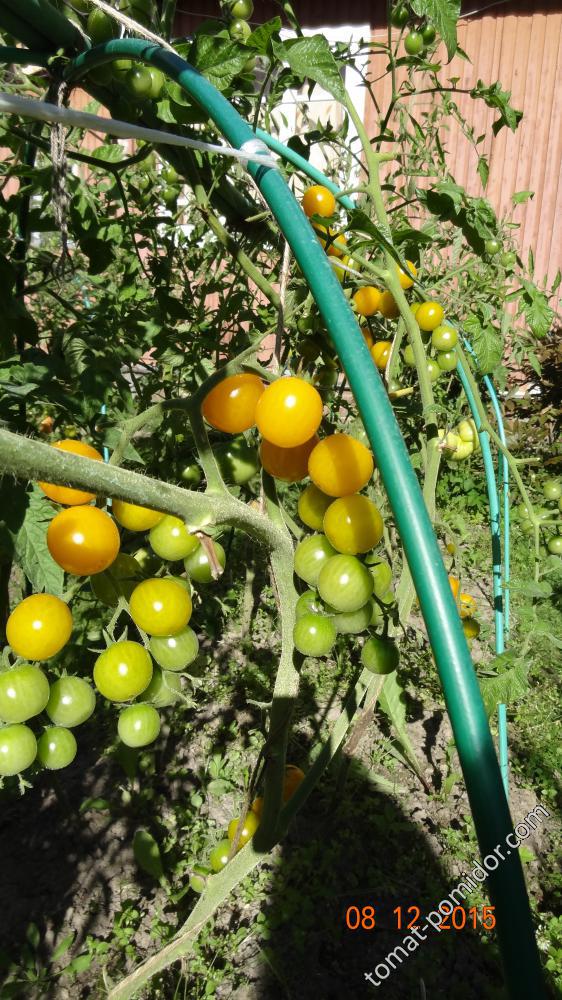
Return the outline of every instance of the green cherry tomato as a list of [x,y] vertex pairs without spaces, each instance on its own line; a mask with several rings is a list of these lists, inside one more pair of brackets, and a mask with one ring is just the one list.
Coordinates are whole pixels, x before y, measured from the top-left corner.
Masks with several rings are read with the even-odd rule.
[[179,191],[176,187],[167,186],[163,188],[161,193],[162,199],[166,207],[174,210],[176,206],[177,200],[179,195]]
[[408,34],[404,40],[404,46],[407,53],[413,56],[418,55],[423,52],[424,46],[424,42],[422,34],[417,31],[413,31]]
[[186,628],[174,635],[168,636],[152,636],[149,645],[150,652],[157,663],[167,671],[181,671],[186,669],[196,658],[199,652],[199,641],[197,635],[188,625]]
[[368,639],[363,648],[361,655],[361,661],[364,667],[373,673],[378,674],[387,674],[392,672],[397,668],[399,660],[398,650],[395,643],[389,639],[383,639],[375,636]]
[[318,578],[318,590],[321,598],[338,612],[351,612],[357,610],[367,603],[372,594],[374,585],[373,578],[367,567],[354,556],[339,554],[328,559],[321,568]]
[[326,511],[333,501],[333,497],[328,496],[321,491],[317,486],[311,483],[304,490],[299,497],[297,509],[300,520],[311,529],[321,532],[323,527],[324,515]]
[[94,595],[103,603],[110,607],[116,607],[120,596],[124,596],[128,600],[141,571],[139,564],[133,556],[125,553],[119,553],[115,560],[107,570],[101,573],[93,575],[90,579],[90,586]]
[[0,730],[0,777],[14,776],[29,768],[36,758],[37,750],[37,743],[34,733],[25,725],[17,724],[6,726]]
[[161,558],[167,561],[178,561],[184,559],[198,548],[200,543],[194,535],[190,534],[185,524],[180,518],[171,515],[167,515],[149,531],[149,543],[153,551]]
[[0,674],[0,721],[11,723],[21,723],[41,713],[45,708],[49,699],[49,683],[46,676],[38,667],[28,664],[22,664]]
[[501,246],[500,242],[496,239],[490,239],[485,241],[485,251],[489,256],[493,256],[500,252]]
[[374,583],[373,594],[380,598],[382,594],[386,593],[391,585],[392,581],[392,569],[388,562],[373,554],[366,557],[365,561],[369,567]]
[[321,614],[325,613],[325,608],[323,603],[319,598],[316,592],[312,590],[307,590],[299,597],[295,606],[295,612],[297,620],[305,614]]
[[431,382],[435,382],[440,376],[442,371],[438,364],[434,361],[430,359],[427,362],[427,371],[429,378]]
[[559,500],[562,496],[562,481],[557,479],[549,479],[544,481],[542,488],[544,497],[548,500]]
[[243,485],[250,481],[259,471],[259,459],[257,449],[246,442],[244,438],[238,438],[218,446],[213,450],[222,476],[226,483],[237,485]]
[[[259,825],[260,820],[256,813],[250,810],[247,814],[241,829],[238,841],[238,850],[250,841]],[[240,817],[235,817],[229,822],[228,829],[228,839],[232,843],[237,835],[240,824]]]
[[118,37],[120,32],[119,23],[113,18],[100,9],[96,8],[89,14],[87,22],[87,32],[93,44],[97,45]]
[[121,711],[118,720],[118,735],[122,742],[127,746],[135,748],[147,746],[155,741],[160,731],[160,718],[157,711],[152,705],[144,704],[136,704],[128,707]]
[[148,686],[151,680],[153,671],[152,661],[148,652],[140,643],[124,640],[113,644],[97,657],[94,667],[93,676],[96,687],[102,696],[111,701],[120,702],[125,702],[141,694]]
[[441,371],[448,372],[453,371],[457,365],[457,354],[455,350],[448,351],[438,351],[436,355],[436,362]]
[[456,330],[448,325],[443,324],[438,326],[432,331],[431,338],[432,346],[438,351],[450,351],[455,347],[458,341],[458,334]]
[[415,367],[415,360],[414,351],[412,346],[408,344],[404,349],[403,356],[404,362],[407,366],[411,367]]
[[77,743],[73,734],[68,728],[53,726],[46,729],[37,742],[37,759],[42,766],[49,770],[58,770],[66,767],[76,758],[77,748]]
[[148,96],[154,100],[159,100],[163,92],[165,84],[165,77],[162,72],[154,67],[150,67],[149,71],[151,76],[151,88]]
[[178,701],[181,690],[181,679],[177,673],[169,671],[163,671],[158,667],[154,667],[153,674],[150,683],[143,693],[138,697],[139,702],[152,704],[156,708],[162,708],[169,707]]
[[516,253],[511,251],[507,251],[502,254],[500,258],[500,262],[503,267],[507,270],[512,270],[517,262],[517,257]]
[[401,28],[405,26],[409,18],[409,8],[402,4],[399,4],[392,8],[390,20],[392,25],[397,28]]
[[49,718],[57,727],[72,728],[82,724],[93,714],[95,707],[95,694],[90,684],[81,677],[73,676],[63,676],[51,685],[49,700],[46,707],[46,712]]
[[228,862],[228,860],[231,843],[228,839],[222,839],[209,854],[209,864],[213,871],[218,873],[220,871],[225,867]]
[[[372,601],[368,601],[364,606],[355,611],[351,612],[335,613],[332,618],[337,634],[358,634],[362,632],[371,624],[372,612]],[[332,609],[327,608],[328,611]]]
[[330,557],[337,553],[324,534],[315,534],[306,538],[297,545],[294,557],[294,570],[297,576],[311,586],[316,586],[320,571]]
[[562,536],[552,536],[547,543],[548,551],[552,554],[560,556],[562,555]]
[[150,97],[152,86],[152,77],[149,69],[143,66],[138,66],[129,70],[125,78],[125,82],[128,93],[136,99],[143,100]]
[[336,629],[332,619],[326,616],[310,613],[304,613],[296,622],[293,633],[293,638],[296,649],[304,656],[319,657],[328,656],[336,640]]
[[232,18],[240,18],[248,20],[253,15],[254,7],[252,0],[234,0],[229,5],[229,13]]
[[238,18],[233,20],[229,26],[229,34],[232,39],[239,42],[244,43],[253,31],[250,25],[245,19]]
[[436,30],[433,24],[429,23],[424,26],[421,33],[424,45],[426,46],[430,45],[434,43],[436,38]]
[[161,177],[165,184],[170,185],[177,185],[180,180],[180,176],[175,168],[170,164],[166,164],[162,169],[161,173]]
[[192,873],[189,878],[189,887],[195,892],[199,894],[203,893],[207,885],[207,877],[209,874],[209,870],[203,866],[199,865],[194,865]]
[[202,481],[203,476],[200,468],[196,463],[192,463],[183,468],[181,475],[181,480],[190,487],[194,487],[200,484]]
[[[189,578],[194,581],[201,584],[207,584],[215,582],[209,557],[203,546],[199,544],[196,550],[191,553],[185,561],[185,568]],[[224,569],[226,562],[226,555],[224,549],[217,541],[213,542],[218,565]]]

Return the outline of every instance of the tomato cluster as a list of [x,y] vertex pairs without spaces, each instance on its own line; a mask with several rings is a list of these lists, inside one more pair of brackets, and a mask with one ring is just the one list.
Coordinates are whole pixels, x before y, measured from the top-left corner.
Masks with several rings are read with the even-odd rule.
[[[559,515],[562,511],[562,479],[550,477],[540,483],[540,500],[533,509],[534,516],[538,519],[541,532],[551,531],[551,526],[546,522],[555,522],[559,520]],[[533,523],[530,518],[530,511],[526,504],[522,502],[514,512],[525,535],[532,535],[534,531]],[[562,536],[559,532],[550,534],[546,541],[546,547],[548,554],[562,556]],[[542,506],[545,501],[553,506]]]
[[480,450],[480,443],[476,425],[473,419],[464,419],[451,431],[447,432],[440,428],[438,432],[442,449],[447,458],[451,461],[456,462],[461,462],[465,460],[474,452]]

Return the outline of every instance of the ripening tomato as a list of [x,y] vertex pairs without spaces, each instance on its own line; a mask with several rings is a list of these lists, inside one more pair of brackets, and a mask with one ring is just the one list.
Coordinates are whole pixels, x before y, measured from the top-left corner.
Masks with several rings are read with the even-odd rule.
[[37,743],[34,733],[27,726],[20,724],[14,724],[0,729],[0,777],[13,776],[27,769],[35,760],[37,752]]
[[259,796],[253,800],[251,805],[251,809],[260,819],[263,811],[263,797]]
[[315,531],[322,531],[324,515],[329,506],[333,503],[333,498],[328,496],[321,491],[314,483],[310,483],[301,494],[299,498],[297,508],[299,517],[303,523]]
[[130,614],[137,627],[149,635],[164,636],[172,635],[185,628],[190,619],[192,611],[192,601],[187,589],[174,580],[163,578],[152,578],[139,583],[132,592],[129,604]]
[[156,662],[167,671],[178,671],[185,670],[197,657],[199,650],[199,639],[193,630],[189,626],[174,635],[164,636],[151,636],[149,644],[149,650]]
[[238,842],[238,849],[244,846],[253,836],[259,825],[259,818],[255,811],[249,810],[242,825],[239,817],[235,817],[229,822],[228,829],[228,839],[232,844],[238,831],[239,826],[241,825],[240,835]]
[[458,333],[454,328],[442,323],[434,329],[431,336],[431,342],[433,347],[438,351],[450,351],[455,347],[458,341]]
[[386,367],[389,359],[392,346],[392,342],[388,341],[378,341],[373,346],[370,352],[376,367],[380,370],[384,370]]
[[392,568],[385,560],[374,554],[366,556],[365,561],[368,566],[374,581],[374,593],[379,599],[390,590],[392,582]]
[[73,626],[72,615],[66,603],[59,598],[48,594],[34,594],[19,603],[9,617],[6,627],[7,641],[16,655],[29,660],[47,660],[57,654],[69,640]]
[[321,245],[326,249],[329,256],[334,256],[340,258],[346,254],[347,246],[347,241],[344,235],[338,232],[333,228],[314,223],[313,226],[317,233],[317,237]]
[[52,519],[47,532],[47,543],[51,556],[68,573],[79,576],[90,575],[104,571],[113,563],[119,551],[120,539],[115,523],[108,514],[96,507],[76,507],[61,511]]
[[142,693],[148,686],[152,678],[153,668],[149,653],[140,643],[124,640],[112,644],[98,656],[94,666],[93,675],[94,682],[101,695],[110,701],[121,702],[128,701]]
[[358,289],[353,296],[353,300],[357,312],[362,316],[369,317],[375,314],[379,309],[381,298],[381,293],[379,289],[373,286],[366,285]]
[[308,477],[308,464],[309,456],[319,440],[316,433],[311,439],[296,447],[286,448],[280,447],[263,438],[260,447],[260,459],[264,470],[277,479],[288,482],[296,482]]
[[473,616],[477,609],[476,601],[472,595],[461,592],[459,596],[460,608],[460,614],[461,618],[469,618]]
[[125,501],[114,499],[112,502],[112,514],[120,525],[130,531],[136,532],[149,530],[159,523],[165,517],[164,513],[160,512],[138,505],[133,504]]
[[77,743],[73,733],[68,728],[51,726],[44,731],[37,742],[37,759],[42,766],[49,770],[59,770],[68,766],[75,758],[77,751]]
[[0,720],[9,723],[21,723],[41,713],[45,708],[49,699],[49,683],[44,673],[38,667],[24,662],[0,674]]
[[169,707],[176,703],[181,698],[181,678],[177,673],[169,671],[163,671],[158,667],[154,667],[152,678],[148,686],[142,694],[138,696],[139,703],[148,703],[157,709],[162,708]]
[[305,213],[309,218],[315,215],[320,216],[325,218],[333,216],[336,210],[336,200],[334,195],[329,189],[322,185],[314,185],[305,190],[302,200],[302,206]]
[[316,586],[321,568],[336,552],[324,534],[314,534],[302,540],[296,547],[294,558],[294,570],[296,575],[310,586]]
[[211,426],[226,433],[235,434],[243,432],[254,426],[256,419],[256,407],[265,387],[262,381],[257,375],[250,373],[242,373],[227,377],[215,385],[204,398],[201,408],[202,415]]
[[46,708],[46,712],[50,720],[57,726],[72,728],[85,722],[94,712],[96,701],[94,692],[91,686],[87,681],[80,677],[68,675],[64,675],[51,685],[49,699]]
[[374,465],[372,454],[361,442],[343,433],[336,433],[325,438],[318,443],[310,455],[308,468],[310,477],[315,485],[326,494],[333,497],[345,496],[361,491],[372,476]]
[[444,311],[442,307],[438,302],[431,301],[421,303],[416,313],[416,320],[421,330],[429,332],[434,330],[443,323]]
[[410,367],[415,367],[415,357],[413,347],[409,344],[404,348],[403,355],[403,359],[405,364]]
[[[204,546],[200,543],[195,551],[188,556],[184,563],[186,571],[190,579],[201,584],[207,584],[215,582],[212,564],[208,552]],[[215,539],[213,543],[215,555],[219,568],[224,569],[226,561],[226,555],[223,547]]]
[[351,555],[367,552],[379,543],[383,535],[383,520],[376,506],[368,497],[358,494],[337,498],[327,510],[323,522],[324,533],[332,545],[338,552]]
[[[333,623],[338,634],[358,634],[362,632],[370,625],[373,611],[373,603],[372,599],[356,611],[335,613],[332,616]],[[325,608],[329,611],[331,609]]]
[[428,359],[426,365],[428,375],[431,382],[435,382],[441,375],[442,370],[438,364],[434,361],[432,359]]
[[268,441],[282,448],[292,448],[306,443],[314,436],[321,422],[323,406],[321,396],[314,387],[302,379],[292,376],[278,378],[267,387],[261,396],[256,408],[256,421],[260,434]]
[[[47,497],[57,503],[68,506],[88,504],[95,499],[95,494],[81,490],[64,486],[60,486],[44,482],[37,483]],[[64,439],[51,446],[60,450],[97,461],[103,461],[102,456],[96,449],[84,442],[70,439]]]
[[184,521],[171,515],[167,515],[151,529],[149,536],[149,542],[152,549],[159,557],[167,561],[177,561],[183,559],[198,548],[199,542],[195,535],[190,534]]
[[458,596],[460,587],[460,581],[455,577],[450,575],[448,578],[452,593],[456,601]]
[[478,431],[474,419],[470,418],[465,420],[460,421],[457,428],[458,434],[462,442],[469,442],[475,445],[478,441]]
[[449,351],[438,351],[436,355],[436,361],[438,366],[441,371],[449,372],[454,370],[457,366],[458,357],[455,350],[451,350]]
[[300,768],[295,765],[289,764],[285,768],[285,776],[283,786],[283,801],[286,802],[291,798],[297,789],[304,780],[305,774]]
[[462,621],[463,631],[465,636],[467,640],[471,640],[478,637],[480,633],[480,625],[475,619],[467,618]]
[[381,293],[379,305],[379,310],[384,317],[388,319],[392,319],[399,316],[399,308],[391,292],[386,290]]
[[361,655],[361,661],[364,667],[373,673],[378,674],[388,674],[396,670],[399,660],[399,656],[397,647],[394,641],[390,639],[384,639],[377,636],[373,636],[368,639],[363,647]]
[[221,871],[225,867],[228,862],[231,843],[229,839],[223,839],[211,850],[209,857],[209,864],[213,871],[217,873]]
[[351,612],[357,610],[367,603],[373,592],[373,578],[368,569],[356,557],[351,555],[337,554],[328,559],[322,567],[318,576],[317,586],[321,598],[338,612]]
[[120,739],[126,746],[134,748],[144,747],[155,741],[160,731],[160,718],[157,711],[152,705],[144,704],[130,705],[120,712],[118,720],[118,734]]
[[396,267],[401,287],[405,290],[409,289],[414,283],[414,281],[417,276],[417,269],[411,261],[405,260],[407,271],[403,270],[397,263]]
[[362,328],[361,333],[370,352],[374,344],[374,340],[370,330],[366,328]]
[[317,657],[328,656],[336,640],[336,629],[332,618],[322,615],[309,612],[302,615],[296,621],[293,632],[293,640],[296,649],[304,656]]

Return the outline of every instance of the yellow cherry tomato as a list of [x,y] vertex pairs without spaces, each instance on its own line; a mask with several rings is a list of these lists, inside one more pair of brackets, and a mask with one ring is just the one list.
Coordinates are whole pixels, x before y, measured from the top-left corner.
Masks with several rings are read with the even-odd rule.
[[[251,809],[247,814],[241,829],[238,844],[239,849],[245,845],[253,836],[259,825],[260,820],[256,812]],[[230,841],[233,842],[241,822],[239,816],[230,821],[227,834]]]
[[312,482],[305,489],[300,496],[298,502],[298,514],[302,522],[315,531],[322,531],[324,516],[328,508],[333,503],[333,498],[326,495]]
[[480,626],[478,622],[474,619],[470,618],[465,618],[462,623],[464,633],[467,640],[471,640],[478,637],[480,633]]
[[324,533],[334,548],[341,553],[351,555],[367,552],[379,543],[383,535],[383,521],[379,511],[375,505],[368,497],[358,494],[337,498],[327,510],[323,522]]
[[292,376],[279,378],[268,386],[259,399],[256,409],[256,422],[261,435],[271,443],[282,448],[292,448],[306,443],[314,436],[321,422],[323,406],[321,396],[314,387],[302,379]]
[[149,530],[161,521],[165,517],[164,513],[160,512],[138,505],[133,504],[125,501],[114,499],[112,502],[112,514],[120,525],[128,530],[136,532]]
[[411,288],[417,275],[417,269],[411,261],[407,260],[405,262],[407,266],[407,271],[404,271],[398,264],[396,266],[401,287],[405,290]]
[[380,341],[373,344],[370,352],[374,362],[379,370],[384,370],[388,362],[392,345],[392,343],[388,341]]
[[472,618],[477,609],[477,603],[473,596],[469,594],[461,592],[459,596],[460,608],[460,614],[461,618]]
[[317,232],[318,236],[319,241],[324,248],[326,248],[329,256],[343,257],[346,253],[347,241],[343,234],[339,234],[335,229],[318,224],[314,224],[314,228]]
[[374,341],[371,333],[366,327],[360,330],[369,350],[373,347]]
[[251,810],[256,814],[258,818],[262,818],[261,817],[263,810],[263,797],[259,796],[252,801]]
[[395,300],[390,291],[386,290],[381,293],[379,305],[379,310],[385,318],[392,319],[399,316],[399,309]]
[[[62,505],[71,506],[87,504],[95,499],[95,494],[81,490],[64,486],[60,486],[43,482],[37,483],[48,498]],[[65,439],[51,445],[59,450],[71,453],[97,461],[103,461],[102,456],[96,449],[84,442],[70,439]]]
[[21,601],[10,615],[6,625],[6,637],[8,643],[16,655],[31,661],[49,659],[58,653],[69,640],[73,625],[72,616],[67,604],[57,597],[49,594],[35,594]]
[[159,636],[167,636],[174,635],[183,630],[190,620],[192,609],[192,602],[188,589],[175,580],[163,578],[153,578],[144,581],[136,586],[131,595],[129,603],[130,613],[133,620],[140,629],[150,635]]
[[298,766],[288,764],[285,769],[285,777],[283,787],[283,801],[287,802],[292,796],[305,778],[305,774]]
[[226,433],[236,434],[247,430],[255,424],[255,417],[257,404],[264,391],[264,385],[259,377],[251,373],[242,373],[227,377],[213,387],[204,399],[201,408],[202,415],[211,426]]
[[432,331],[442,323],[444,316],[444,311],[442,307],[439,303],[432,301],[421,303],[415,314],[418,324],[421,330],[428,332]]
[[308,477],[308,464],[309,456],[320,439],[315,434],[310,440],[301,445],[290,448],[282,448],[265,439],[262,440],[260,447],[260,458],[263,468],[276,479],[288,482],[296,482]]
[[357,312],[362,316],[369,317],[375,314],[380,309],[381,295],[380,290],[373,286],[363,286],[358,289],[353,296],[353,300]]
[[77,576],[94,574],[102,572],[114,562],[120,547],[120,537],[115,523],[110,516],[99,508],[88,506],[81,506],[66,509],[57,514],[51,522],[47,531],[47,545],[52,558],[67,572]]
[[374,463],[372,454],[361,442],[343,433],[338,433],[329,436],[320,441],[313,450],[309,459],[308,470],[313,483],[327,495],[335,497],[346,496],[358,492],[367,484],[373,473]]
[[460,582],[457,578],[453,576],[448,577],[449,582],[454,598],[456,599],[459,593],[460,586]]
[[322,185],[314,185],[305,190],[302,200],[302,206],[305,213],[309,218],[316,215],[326,218],[333,216],[336,210],[336,200],[333,194],[329,189]]

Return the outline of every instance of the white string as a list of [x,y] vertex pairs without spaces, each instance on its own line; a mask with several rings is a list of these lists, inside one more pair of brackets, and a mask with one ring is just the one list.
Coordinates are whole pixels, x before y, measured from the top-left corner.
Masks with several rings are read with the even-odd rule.
[[130,123],[110,118],[105,118],[88,113],[59,107],[52,104],[5,93],[0,93],[0,112],[9,113],[50,123],[55,122],[71,127],[76,127],[105,133],[122,138],[132,138],[179,147],[187,147],[216,153],[237,159],[246,168],[249,160],[259,164],[276,169],[278,165],[261,140],[248,140],[239,151],[232,147],[213,144],[191,139],[171,133],[134,125]]

